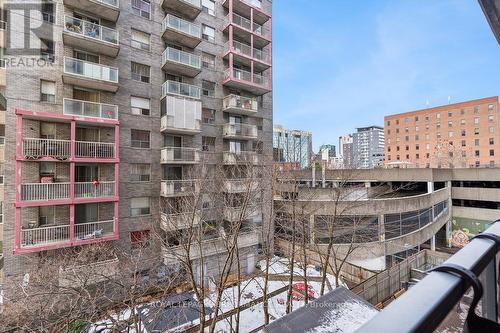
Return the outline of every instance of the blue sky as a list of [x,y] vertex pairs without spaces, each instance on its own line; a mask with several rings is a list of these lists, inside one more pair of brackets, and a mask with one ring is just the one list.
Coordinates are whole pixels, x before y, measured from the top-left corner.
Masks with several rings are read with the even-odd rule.
[[448,96],[451,96],[451,102],[500,95],[500,49],[476,0],[371,0],[355,1],[333,0],[273,0],[273,46],[274,122],[289,128],[307,130],[313,132],[313,143],[315,152],[321,144],[334,143],[337,147],[339,135],[352,132],[355,128],[373,124],[382,126],[384,115],[409,111],[448,103]]

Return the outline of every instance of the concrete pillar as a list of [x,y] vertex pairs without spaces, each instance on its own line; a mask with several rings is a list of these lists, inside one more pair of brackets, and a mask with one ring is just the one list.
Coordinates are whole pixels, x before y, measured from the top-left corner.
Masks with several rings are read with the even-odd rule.
[[378,220],[379,241],[385,241],[385,219],[384,214],[380,214]]
[[427,182],[427,193],[432,193],[434,190],[434,183],[432,181],[428,181],[430,182]]
[[326,172],[325,163],[326,165],[325,161],[322,161],[322,188],[325,188],[326,182],[325,178],[326,176]]
[[436,236],[435,234],[431,237],[430,242],[431,251],[435,251],[436,249]]
[[446,224],[446,239],[447,247],[451,248],[451,243],[452,225],[452,220],[450,219]]
[[312,169],[312,187],[315,187],[316,186],[315,182],[316,184],[316,171],[315,164],[313,164]]
[[313,215],[310,215],[309,220],[310,239],[310,244],[314,244],[315,242],[315,225],[314,223],[315,219],[315,215],[311,214]]

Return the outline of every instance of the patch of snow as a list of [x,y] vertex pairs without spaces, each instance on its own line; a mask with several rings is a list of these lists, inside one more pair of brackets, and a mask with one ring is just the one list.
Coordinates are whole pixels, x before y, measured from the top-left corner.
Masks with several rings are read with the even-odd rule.
[[386,269],[386,263],[385,258],[386,257],[382,256],[380,257],[365,259],[349,260],[349,263],[362,267],[369,270],[381,271]]
[[307,331],[307,333],[321,333],[325,332],[342,333],[349,333],[354,332],[361,326],[376,315],[378,312],[374,309],[361,302],[355,301],[349,301],[337,304],[336,304],[322,317],[320,325],[312,329]]

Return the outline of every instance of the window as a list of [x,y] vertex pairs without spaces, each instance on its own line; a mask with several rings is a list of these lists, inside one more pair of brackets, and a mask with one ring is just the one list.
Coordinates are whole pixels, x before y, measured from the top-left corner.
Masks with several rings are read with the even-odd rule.
[[419,121],[419,117],[417,116],[415,116],[414,120],[415,118],[415,122]]
[[418,153],[415,155],[416,159],[419,159],[419,154]]
[[489,138],[489,144],[492,145],[494,144],[494,138]]
[[439,139],[441,138],[441,134],[439,131],[436,136],[438,140]]
[[488,112],[493,112],[494,108],[494,105],[493,104],[489,104],[488,107]]
[[0,30],[5,30],[7,27],[8,13],[6,9],[0,9]]
[[3,202],[0,202],[0,224],[4,223],[3,222]]
[[55,4],[51,2],[47,1],[43,3],[42,3],[41,7],[42,17],[43,21],[54,24],[55,20],[55,16],[54,11]]
[[211,69],[215,69],[215,66],[216,56],[208,53],[203,52],[202,55],[202,66],[205,68]]
[[131,198],[130,206],[131,208],[131,216],[135,216],[148,215],[150,214],[150,198],[148,197],[138,197],[134,198]]
[[415,131],[418,132],[419,130],[419,126],[415,126]]
[[149,83],[150,81],[150,68],[149,66],[133,62],[131,62],[131,78],[134,80],[140,81],[145,83]]
[[131,110],[132,114],[137,115],[142,115],[149,116],[150,114],[150,99],[138,97],[131,96]]
[[415,149],[418,150],[419,150],[419,144],[416,144]]
[[391,147],[389,147],[391,146],[387,147],[387,152],[390,152],[391,151]]
[[461,125],[465,125],[466,124],[465,119],[461,119],[460,122]]
[[0,165],[0,184],[4,184],[4,165],[2,162]]
[[131,129],[131,147],[142,148],[150,148],[150,132],[148,131]]
[[418,141],[419,139],[419,135],[417,135],[419,134],[415,135],[415,140]]
[[479,150],[475,150],[475,157],[479,157],[480,155],[480,151]]
[[479,128],[474,128],[474,135],[479,135]]
[[390,126],[391,123],[389,119],[387,122],[387,126]]
[[132,5],[132,9],[134,14],[138,15],[147,19],[150,19],[151,7],[150,1],[148,0],[133,0],[131,1]]
[[202,38],[207,41],[214,42],[215,42],[215,29],[211,27],[206,25],[202,25]]
[[50,176],[55,177],[55,173],[56,167],[55,163],[51,162],[42,162],[40,163],[39,172],[40,176]]
[[399,119],[396,120],[396,125],[399,125]]
[[494,120],[494,116],[493,115],[489,115],[488,117],[488,121],[491,122],[495,121]]
[[406,151],[410,150],[409,149],[409,146],[408,145],[405,147]]
[[216,139],[215,137],[211,137],[203,136],[202,139],[202,150],[205,151],[209,151],[214,152],[215,150],[215,145]]
[[387,135],[390,135],[391,131],[390,129],[387,129]]
[[460,115],[464,115],[465,114],[465,110],[464,109],[460,109]]
[[202,11],[210,15],[215,16],[215,1],[213,0],[202,0]]
[[132,163],[134,164],[130,164],[130,177],[132,181],[143,182],[149,182],[150,180],[150,175],[151,171],[150,164],[144,163]]
[[405,129],[405,133],[409,133],[409,129],[407,126]]
[[481,145],[480,144],[480,140],[479,139],[475,139],[474,141],[474,145],[477,146]]
[[41,80],[40,83],[40,101],[45,102],[55,103],[56,90],[56,86],[55,82],[43,80]]
[[202,122],[206,124],[214,124],[215,122],[215,114],[216,110],[205,108],[203,108],[202,111]]
[[202,90],[203,96],[211,97],[215,97],[215,84],[216,83],[204,80],[202,82]]
[[474,119],[474,124],[479,124],[479,119],[480,118],[476,117]]
[[489,156],[494,156],[494,151],[495,150],[491,149],[489,151]]
[[451,138],[452,138],[454,134],[453,131],[449,131],[448,133],[448,137]]
[[149,247],[150,243],[150,230],[143,230],[141,231],[134,231],[130,233],[131,245],[132,249],[136,249]]
[[436,129],[440,129],[441,125],[442,124],[438,123],[436,125]]
[[44,39],[40,39],[41,44],[40,49],[40,57],[46,61],[49,62],[53,63],[55,60],[55,45],[54,41]]
[[450,121],[449,120],[448,125],[449,128],[453,127],[453,125],[452,121]]
[[480,113],[479,112],[479,106],[475,106],[474,109],[474,114]]
[[437,113],[436,115],[436,119],[440,119],[441,117],[440,113]]
[[138,30],[132,29],[131,44],[132,47],[140,49],[149,51],[150,49],[150,34]]
[[489,127],[489,133],[494,133],[494,127]]
[[450,112],[452,111],[448,112],[448,117],[452,117],[452,112]]
[[461,145],[462,147],[466,147],[466,140],[461,140]]

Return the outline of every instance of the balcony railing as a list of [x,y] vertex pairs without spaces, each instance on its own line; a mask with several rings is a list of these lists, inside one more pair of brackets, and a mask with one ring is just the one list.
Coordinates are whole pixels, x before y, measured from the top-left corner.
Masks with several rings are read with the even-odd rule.
[[68,140],[44,139],[38,138],[23,138],[23,156],[27,159],[36,159],[44,157],[51,157],[64,160],[70,158],[70,141]]
[[21,229],[21,247],[27,247],[44,245],[54,243],[58,243],[62,242],[69,241],[70,227],[69,225],[58,225],[54,226],[42,227],[37,228]]
[[232,68],[227,68],[225,72],[225,78],[228,79],[233,79],[247,82],[262,86],[268,86],[268,81],[267,77],[264,76],[259,74],[253,74],[250,72],[243,70],[235,68],[231,69]]
[[117,45],[119,44],[118,33],[116,30],[109,28],[87,21],[79,19],[74,17],[66,16],[65,21],[64,31],[80,35],[89,38]]
[[161,216],[162,224],[165,230],[170,230],[181,229],[186,228],[193,227],[198,225],[200,221],[200,216],[198,213],[188,212],[183,213],[172,213],[174,214],[162,213]]
[[119,0],[93,0],[95,1],[112,6],[117,7],[119,7]]
[[162,97],[167,96],[165,95],[170,94],[182,96],[196,99],[200,99],[201,93],[201,89],[196,86],[179,82],[166,80],[162,86]]
[[228,123],[223,125],[223,135],[229,137],[245,137],[256,138],[257,136],[257,126],[253,125],[245,124],[238,124]]
[[[269,62],[269,53],[265,51],[256,48],[252,48],[250,45],[243,43],[234,40],[232,50],[236,53],[238,53],[244,55],[248,57],[251,57],[264,62]],[[230,51],[230,42],[226,42],[226,49]]]
[[113,143],[96,142],[86,141],[75,141],[75,157],[80,158],[99,158],[106,159],[115,157],[115,144]]
[[[458,275],[441,272],[431,272],[415,285],[380,312],[373,318],[356,331],[361,333],[382,332],[390,333],[403,332],[433,332],[451,311],[455,312],[456,305],[462,298],[471,286],[470,281],[462,278]],[[482,286],[484,291],[481,303],[482,311],[482,316],[497,323],[498,314],[497,285],[498,277],[496,267],[496,256],[500,248],[494,241],[487,239],[473,239],[471,242],[442,264],[454,264],[462,267],[477,276],[481,276]],[[500,237],[500,219],[484,232]],[[452,324],[459,324],[458,320]]]
[[239,26],[245,29],[253,32],[254,34],[269,38],[269,30],[263,26],[254,22],[253,25],[250,19],[244,17],[233,12],[233,14],[232,19],[234,24]]
[[161,152],[161,162],[166,163],[184,163],[182,162],[191,163],[195,163],[200,161],[199,149],[194,148],[178,147],[164,147]]
[[80,240],[86,240],[99,238],[111,235],[114,233],[114,220],[106,220],[104,221],[99,221],[83,223],[75,223],[75,239]]
[[100,80],[114,83],[118,83],[118,69],[110,67],[95,63],[85,61],[73,58],[65,57],[64,60],[64,72],[68,74],[76,75],[91,79]]
[[199,8],[203,7],[201,5],[201,0],[179,0],[181,1],[189,4],[194,7]]
[[237,152],[225,151],[227,152],[223,152],[223,161],[225,164],[229,164],[244,163],[256,164],[259,162],[259,158],[256,152],[250,151],[241,151]]
[[69,115],[107,119],[118,119],[118,106],[116,105],[105,104],[65,98],[63,102],[64,102],[63,110],[64,114]]
[[164,51],[162,55],[162,63],[164,64],[168,61],[176,62],[177,63],[188,66],[198,69],[201,69],[201,57],[197,55],[176,49],[169,47],[167,47]]
[[197,180],[163,180],[161,184],[161,192],[163,196],[172,196],[192,194],[196,193],[197,187]]
[[258,111],[258,103],[256,99],[252,98],[244,97],[236,95],[231,94],[231,95],[226,96],[223,101],[223,109],[235,108],[239,109],[243,109],[247,111],[259,112]]
[[169,14],[167,14],[162,23],[162,31],[164,31],[168,28],[173,29],[177,31],[185,34],[195,38],[201,38],[201,26],[197,25],[190,22]]
[[114,196],[115,181],[95,181],[93,182],[76,182],[74,188],[76,198],[89,198],[110,197]]
[[62,199],[68,199],[70,196],[70,183],[27,183],[21,185],[21,200],[26,201],[42,201]]

